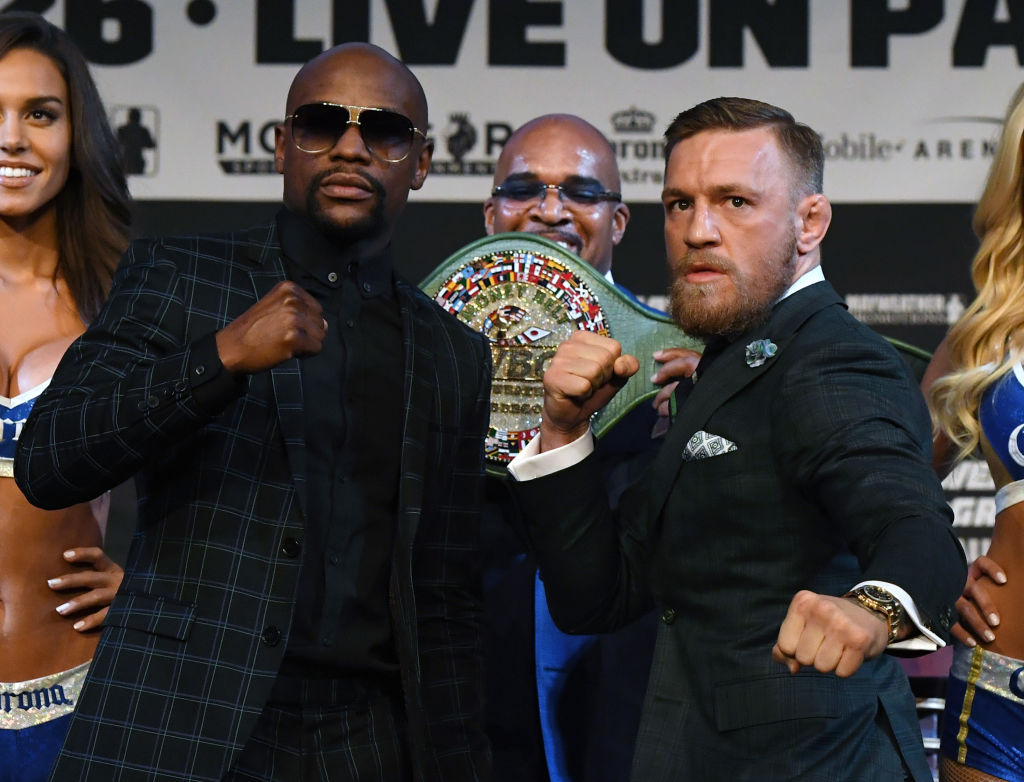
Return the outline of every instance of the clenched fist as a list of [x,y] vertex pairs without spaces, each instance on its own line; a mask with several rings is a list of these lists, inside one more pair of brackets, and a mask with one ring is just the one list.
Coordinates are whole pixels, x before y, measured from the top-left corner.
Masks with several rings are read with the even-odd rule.
[[578,439],[586,433],[591,415],[603,407],[639,368],[639,362],[634,356],[622,353],[620,344],[613,339],[585,331],[576,331],[567,340],[560,344],[543,378],[545,392],[540,435],[541,451],[550,450]]
[[888,628],[883,618],[848,598],[823,595],[804,590],[794,596],[772,652],[773,659],[786,665],[792,674],[798,673],[802,666],[812,666],[821,673],[833,672],[840,677],[847,677],[856,672],[864,661],[872,659],[885,651],[888,639]]
[[312,295],[293,282],[284,281],[279,283],[263,298],[258,301],[244,313],[216,334],[217,351],[225,368],[234,373],[255,373],[267,370],[291,358],[314,355],[320,352],[327,328],[321,306]]

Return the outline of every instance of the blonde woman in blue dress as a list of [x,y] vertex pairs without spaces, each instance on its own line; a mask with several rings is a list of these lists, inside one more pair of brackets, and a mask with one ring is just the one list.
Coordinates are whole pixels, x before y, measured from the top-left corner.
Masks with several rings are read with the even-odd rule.
[[988,556],[973,564],[965,595],[958,604],[962,626],[953,631],[959,640],[948,685],[942,733],[940,779],[950,782],[993,780],[1024,782],[1024,616],[1020,609],[1024,595],[1024,327],[1024,87],[1015,96],[1007,116],[999,146],[974,218],[974,228],[981,242],[971,270],[978,296],[938,349],[924,381],[937,428],[935,462],[941,475],[955,462],[981,449],[995,483],[997,512]]

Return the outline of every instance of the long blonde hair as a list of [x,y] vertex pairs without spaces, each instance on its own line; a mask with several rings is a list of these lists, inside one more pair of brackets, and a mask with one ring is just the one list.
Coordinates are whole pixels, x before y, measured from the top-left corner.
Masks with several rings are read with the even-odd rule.
[[973,219],[973,228],[981,243],[972,263],[972,279],[978,295],[950,331],[947,339],[954,370],[934,383],[929,392],[929,399],[936,427],[947,435],[957,448],[957,459],[962,459],[978,447],[981,435],[978,417],[981,398],[985,390],[1008,372],[1020,361],[1024,344],[1024,88],[1022,84],[1013,97],[986,184]]

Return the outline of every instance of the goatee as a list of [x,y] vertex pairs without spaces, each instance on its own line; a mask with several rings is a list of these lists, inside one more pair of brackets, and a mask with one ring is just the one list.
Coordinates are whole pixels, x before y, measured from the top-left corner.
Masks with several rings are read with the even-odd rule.
[[312,224],[326,237],[337,244],[349,244],[381,232],[384,221],[383,215],[386,192],[382,182],[363,172],[359,172],[359,176],[369,184],[374,193],[374,199],[370,212],[361,218],[343,224],[333,220],[317,198],[323,180],[334,174],[344,172],[340,167],[318,173],[309,184],[306,194],[306,211]]

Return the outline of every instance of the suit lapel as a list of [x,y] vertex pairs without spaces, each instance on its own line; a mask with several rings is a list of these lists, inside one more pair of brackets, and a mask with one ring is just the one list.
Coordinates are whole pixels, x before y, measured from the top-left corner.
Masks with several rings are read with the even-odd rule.
[[832,304],[843,303],[829,283],[815,283],[789,296],[775,308],[767,323],[748,331],[724,349],[690,391],[680,406],[678,417],[671,428],[653,466],[650,501],[652,519],[659,517],[680,469],[684,464],[682,457],[685,446],[694,433],[702,429],[714,412],[745,387],[770,371],[777,364],[772,358],[756,368],[746,364],[746,346],[756,339],[771,339],[778,347],[778,355],[784,351],[803,323],[815,313]]
[[430,351],[425,347],[434,343],[430,338],[431,322],[420,313],[420,305],[405,288],[405,283],[399,281],[395,287],[399,302],[403,329],[404,374],[403,387],[403,435],[401,455],[398,520],[396,531],[396,543],[401,551],[411,551],[419,520],[423,494],[423,476],[427,474],[425,459],[430,411],[436,391],[432,382],[435,375],[430,362]]
[[[272,368],[269,373],[277,408],[279,422],[299,503],[304,517],[307,509],[305,470],[305,419],[303,409],[303,397],[300,365],[298,359],[291,359]],[[280,246],[275,221],[267,226],[258,226],[249,230],[249,259],[256,266],[251,274],[255,294],[258,300],[265,297],[275,285],[287,279],[281,256]]]

